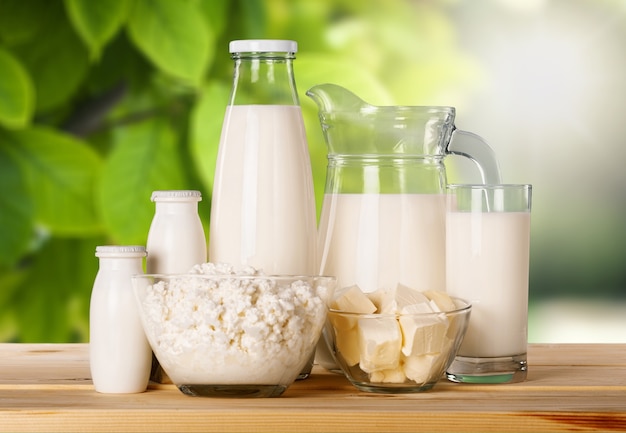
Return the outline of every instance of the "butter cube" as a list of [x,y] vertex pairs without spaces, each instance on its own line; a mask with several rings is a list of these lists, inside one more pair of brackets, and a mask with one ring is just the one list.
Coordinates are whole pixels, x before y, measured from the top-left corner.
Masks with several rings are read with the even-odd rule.
[[340,330],[342,329],[334,328],[335,335],[336,349],[349,367],[351,367],[359,363],[360,359],[359,339],[358,330],[355,326],[354,328]]
[[364,293],[360,289],[357,285],[353,285],[342,290],[330,306],[334,309],[354,313],[370,314],[376,312],[376,307]]
[[451,298],[446,292],[435,290],[424,291],[425,296],[436,304],[441,311],[446,312],[456,310],[457,308],[454,302]]
[[376,313],[383,314],[394,314],[398,312],[397,303],[395,299],[395,290],[387,289],[379,289],[374,292],[368,293],[367,296],[377,308]]
[[397,368],[399,364],[402,344],[402,336],[398,322],[395,317],[378,317],[376,318],[359,319],[358,324],[359,345],[360,353],[360,368],[364,371],[369,373],[376,371]]
[[416,304],[404,308],[400,317],[399,321],[403,338],[402,353],[407,356],[438,352],[442,351],[447,339],[448,322],[445,316],[439,317],[433,315],[421,316],[415,313],[421,313],[426,308],[430,309],[427,304]]
[[396,312],[400,312],[405,306],[424,303],[429,303],[429,298],[419,291],[411,288],[402,284],[398,284],[395,290],[395,300],[398,308]]
[[392,369],[381,370],[370,373],[369,378],[371,382],[378,383],[404,383],[406,380],[406,376],[403,367],[399,366],[398,368]]
[[[403,364],[404,372],[407,378],[414,381],[419,384],[423,384],[431,380],[433,373],[438,367],[439,362],[438,360],[439,354],[425,354],[423,355],[415,355],[403,358]],[[440,378],[435,376],[434,380],[438,380]]]
[[330,311],[327,316],[333,327],[335,329],[338,331],[342,331],[349,330],[356,327],[358,319],[358,316],[355,314],[343,314],[340,312]]

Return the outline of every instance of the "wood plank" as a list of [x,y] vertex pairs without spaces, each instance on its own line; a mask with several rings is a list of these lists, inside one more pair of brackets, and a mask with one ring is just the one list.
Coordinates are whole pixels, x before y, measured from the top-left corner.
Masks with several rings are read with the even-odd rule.
[[556,365],[560,366],[571,365],[579,366],[583,365],[600,366],[626,366],[626,344],[529,344],[528,357],[529,365]]
[[121,395],[99,394],[94,391],[89,376],[88,345],[22,345],[0,344],[0,431],[182,431],[312,431],[360,432],[381,431],[397,432],[414,431],[522,432],[527,431],[626,431],[626,345],[531,345],[529,352],[529,377],[525,383],[498,385],[454,384],[443,379],[432,391],[416,394],[384,395],[360,392],[344,378],[315,366],[309,379],[296,382],[281,397],[272,399],[224,399],[187,397],[171,385],[151,384],[148,391],[140,394]]

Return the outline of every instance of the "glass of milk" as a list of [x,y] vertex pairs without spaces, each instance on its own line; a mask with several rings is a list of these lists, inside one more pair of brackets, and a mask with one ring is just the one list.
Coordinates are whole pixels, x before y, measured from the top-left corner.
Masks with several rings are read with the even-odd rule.
[[446,288],[449,294],[469,301],[473,306],[468,328],[461,346],[454,361],[447,371],[448,379],[455,382],[476,383],[511,383],[525,380],[527,372],[527,341],[530,219],[532,186],[525,184],[500,184],[496,185],[449,185],[447,189],[446,222]]

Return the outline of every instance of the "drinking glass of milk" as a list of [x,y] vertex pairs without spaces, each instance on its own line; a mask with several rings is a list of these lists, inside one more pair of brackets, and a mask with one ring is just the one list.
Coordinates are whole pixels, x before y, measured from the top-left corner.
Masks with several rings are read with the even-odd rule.
[[446,239],[446,288],[449,294],[469,301],[473,306],[468,328],[458,354],[447,372],[448,379],[455,382],[474,383],[511,383],[525,380],[527,372],[527,332],[531,195],[533,186],[525,184],[451,185],[447,186]]

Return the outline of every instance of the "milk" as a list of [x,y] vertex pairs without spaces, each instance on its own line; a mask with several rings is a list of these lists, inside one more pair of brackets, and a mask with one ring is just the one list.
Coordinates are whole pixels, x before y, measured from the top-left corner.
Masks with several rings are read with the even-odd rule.
[[463,298],[473,305],[468,329],[458,355],[468,357],[495,357],[525,354],[527,346],[527,318],[528,296],[530,212],[448,212],[447,217],[447,290],[450,295]]
[[320,273],[336,276],[338,289],[356,284],[365,293],[373,292],[380,288],[392,289],[399,283],[417,290],[445,290],[445,196],[441,194],[325,194],[319,230]]
[[316,253],[316,214],[310,162],[300,106],[274,105],[229,105],[226,112],[218,155],[212,201],[209,247],[209,259],[213,262],[224,262],[239,266],[251,265],[267,274],[290,274],[311,275],[315,273]]

